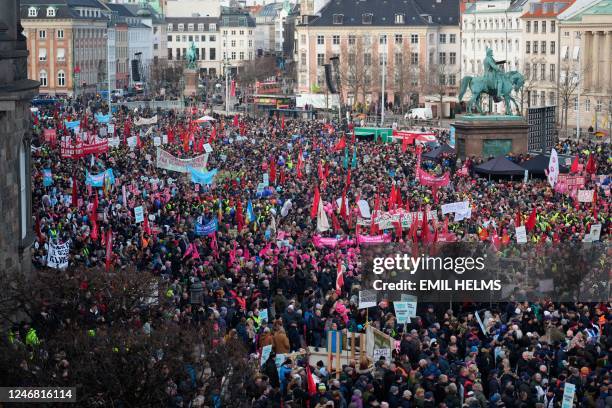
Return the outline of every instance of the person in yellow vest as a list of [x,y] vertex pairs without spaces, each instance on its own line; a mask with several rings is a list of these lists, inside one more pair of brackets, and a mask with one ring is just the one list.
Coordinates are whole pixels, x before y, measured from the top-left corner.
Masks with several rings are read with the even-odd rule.
[[26,345],[31,346],[36,346],[40,344],[40,341],[34,328],[30,328],[27,333],[26,336]]

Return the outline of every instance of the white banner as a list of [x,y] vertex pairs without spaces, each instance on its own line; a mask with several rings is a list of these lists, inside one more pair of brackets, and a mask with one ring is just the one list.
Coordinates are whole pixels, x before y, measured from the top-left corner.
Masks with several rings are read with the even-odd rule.
[[69,241],[62,244],[58,244],[52,241],[49,245],[49,249],[47,259],[47,266],[51,268],[59,269],[63,269],[68,267],[69,261]]
[[156,164],[158,168],[184,173],[191,173],[188,169],[190,167],[198,171],[206,171],[206,168],[209,155],[207,153],[190,159],[179,159],[166,151],[158,147],[157,150]]
[[152,125],[157,123],[157,115],[156,115],[151,118],[139,118],[133,122],[137,126],[148,125]]
[[455,202],[441,205],[442,215],[445,215],[449,213],[459,213],[463,214],[467,212],[469,208],[469,202],[468,201],[464,201],[460,202]]
[[[402,229],[410,228],[413,218],[422,223],[423,216],[423,212],[406,212],[403,210],[399,211],[391,212],[383,212],[376,215],[375,221],[382,230],[395,228],[396,223],[401,220]],[[359,217],[357,223],[362,226],[370,226],[371,220]],[[431,210],[427,215],[428,220],[438,220],[437,211]]]

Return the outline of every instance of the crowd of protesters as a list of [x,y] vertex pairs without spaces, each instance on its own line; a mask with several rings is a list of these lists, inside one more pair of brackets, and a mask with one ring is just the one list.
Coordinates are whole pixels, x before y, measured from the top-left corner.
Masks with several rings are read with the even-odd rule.
[[[461,162],[451,155],[422,164],[433,176],[450,171],[450,185],[436,189],[420,184],[415,175],[416,147],[350,137],[352,125],[278,117],[214,117],[214,122],[194,123],[204,112],[117,110],[111,120],[119,146],[95,157],[61,158],[60,137],[76,137],[63,121],[81,120],[80,131],[97,135],[102,127],[86,104],[67,101],[58,107],[39,108],[34,120],[32,162],[33,213],[37,238],[32,250],[33,264],[45,268],[50,242],[70,242],[70,265],[115,269],[135,265],[138,270],[149,270],[170,282],[170,289],[162,295],[175,299],[177,321],[213,320],[218,339],[239,338],[254,358],[269,344],[273,350],[252,382],[244,385],[254,407],[362,408],[367,407],[561,407],[567,383],[575,385],[574,407],[612,407],[611,363],[612,341],[612,303],[556,302],[546,297],[528,303],[514,300],[491,304],[419,304],[417,317],[398,325],[392,303],[380,298],[376,306],[359,310],[360,250],[358,245],[327,247],[313,244],[313,236],[355,239],[359,227],[363,235],[383,233],[369,226],[358,226],[358,200],[366,200],[373,212],[403,209],[414,212],[439,211],[439,222],[424,223],[412,231],[394,228],[385,232],[394,240],[402,242],[449,232],[460,242],[490,242],[504,254],[515,240],[515,226],[529,223],[528,240],[548,248],[563,242],[582,242],[593,224],[602,224],[600,242],[608,244],[610,223],[609,179],[611,166],[610,144],[564,142],[556,150],[578,160],[587,181],[583,188],[596,190],[595,202],[585,203],[553,190],[546,179],[517,180],[480,178],[472,169],[487,158],[473,157]],[[390,359],[351,361],[335,374],[325,361],[306,357],[324,347],[328,330],[362,331],[370,324],[399,341]],[[206,168],[219,170],[211,185],[195,185],[189,175],[157,167],[155,136],[168,141],[159,146],[179,159],[205,154],[204,143],[211,147]],[[440,204],[469,200],[472,216],[459,222],[441,215]],[[169,406],[216,406],[207,395],[188,394],[169,397]],[[312,214],[314,195],[319,195],[331,223],[328,232],[317,231],[317,213]],[[115,182],[94,189],[85,183],[86,173],[99,174],[110,168]],[[187,300],[195,281],[204,284],[199,308],[193,307]],[[217,219],[217,232],[207,236],[196,235],[196,226]],[[43,129],[56,129],[56,144],[43,140]],[[158,119],[152,125],[136,126],[139,117]],[[144,208],[144,221],[135,222],[134,207]],[[440,144],[448,141],[448,131],[436,130]],[[474,312],[485,309],[483,329]],[[289,356],[278,368],[274,358],[278,354]],[[44,183],[44,170],[50,170],[52,181]],[[137,136],[137,145],[128,146],[127,138]],[[270,184],[258,189],[266,173]],[[105,244],[111,233],[110,254]],[[340,210],[345,200],[350,210]]]

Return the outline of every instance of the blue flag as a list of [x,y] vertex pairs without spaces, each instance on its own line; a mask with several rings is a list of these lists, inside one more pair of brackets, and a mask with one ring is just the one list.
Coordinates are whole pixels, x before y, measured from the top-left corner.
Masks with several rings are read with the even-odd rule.
[[254,222],[256,219],[256,217],[254,213],[252,202],[251,203],[250,199],[247,205],[247,212],[248,222]]
[[44,187],[48,187],[52,185],[53,183],[52,173],[51,169],[43,169],[43,185]]
[[106,171],[98,174],[92,175],[86,172],[85,184],[100,188],[104,187],[104,183],[107,182],[107,186],[115,184],[115,179],[114,174],[112,169],[107,169]]
[[94,116],[97,121],[102,124],[105,124],[109,122],[111,118],[111,116],[110,114],[104,115],[100,113],[96,113]]
[[191,181],[197,184],[206,185],[212,184],[215,176],[218,170],[214,169],[210,171],[199,171],[191,167],[187,167],[191,174]]
[[65,120],[64,122],[67,129],[74,129],[80,126],[80,120],[72,121],[67,121]]
[[206,236],[211,234],[217,231],[218,229],[218,223],[217,219],[212,219],[212,220],[204,224],[203,224],[196,222],[195,227],[195,234],[199,236]]

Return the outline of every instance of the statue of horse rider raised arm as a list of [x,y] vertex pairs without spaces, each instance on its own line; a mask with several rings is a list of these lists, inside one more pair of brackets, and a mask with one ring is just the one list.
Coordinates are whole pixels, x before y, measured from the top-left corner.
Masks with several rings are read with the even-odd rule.
[[511,102],[513,102],[517,110],[520,111],[518,104],[511,95],[512,91],[519,92],[524,84],[524,79],[523,75],[516,71],[504,72],[499,68],[499,63],[494,59],[492,49],[488,48],[486,52],[486,56],[483,62],[484,68],[484,76],[478,77],[465,76],[461,81],[460,93],[458,98],[460,103],[468,88],[471,90],[472,94],[467,106],[468,112],[472,112],[475,106],[479,113],[483,113],[481,105],[481,94],[486,93],[497,102],[503,99],[505,104],[505,115],[512,115]]

